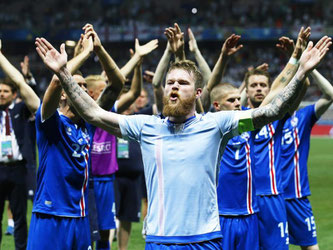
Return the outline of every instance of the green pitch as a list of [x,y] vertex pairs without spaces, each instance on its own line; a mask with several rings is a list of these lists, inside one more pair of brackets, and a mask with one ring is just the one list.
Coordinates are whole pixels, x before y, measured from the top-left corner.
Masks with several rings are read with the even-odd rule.
[[[333,139],[311,138],[311,144],[309,164],[309,173],[310,185],[312,194],[309,198],[312,205],[316,223],[319,246],[322,249],[330,249],[333,244],[333,196]],[[141,235],[142,223],[133,223],[131,238],[129,245],[129,250],[139,250],[144,249],[144,241]],[[7,225],[7,217],[5,212],[2,224],[2,230],[3,234],[2,243],[2,249],[0,246],[0,249],[7,250],[15,249],[14,244],[13,236],[6,236],[4,235]],[[30,220],[31,212],[31,203],[29,200],[28,213],[28,220]],[[115,241],[112,246],[112,249],[118,249]],[[290,249],[300,249],[299,247],[293,246],[291,244]]]

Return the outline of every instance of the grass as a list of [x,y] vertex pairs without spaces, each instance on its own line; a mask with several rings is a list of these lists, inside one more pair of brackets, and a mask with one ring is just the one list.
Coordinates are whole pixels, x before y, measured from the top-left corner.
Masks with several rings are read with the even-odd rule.
[[[311,145],[309,163],[309,173],[310,185],[312,194],[309,198],[311,202],[315,218],[319,245],[321,249],[330,249],[333,244],[333,213],[332,204],[333,190],[332,186],[333,180],[333,139],[317,138],[311,138]],[[132,232],[128,250],[139,250],[144,249],[145,243],[141,236],[142,223],[132,223]],[[4,236],[4,231],[6,230],[7,222],[6,212],[4,215],[2,230],[3,232],[2,249],[7,250],[15,249],[14,246],[13,236]],[[29,200],[28,213],[29,222],[31,214],[31,203]],[[112,245],[112,249],[118,249],[115,242]],[[291,244],[290,249],[300,249],[299,247],[293,246]]]

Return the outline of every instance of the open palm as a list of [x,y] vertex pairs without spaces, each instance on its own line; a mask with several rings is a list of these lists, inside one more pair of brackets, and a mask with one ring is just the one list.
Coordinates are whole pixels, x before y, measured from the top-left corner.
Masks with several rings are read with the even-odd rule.
[[300,67],[306,72],[308,72],[314,69],[320,62],[329,50],[329,46],[332,44],[331,39],[330,37],[325,36],[319,40],[315,46],[313,46],[313,42],[309,42],[309,43],[305,51],[303,52],[299,61],[300,63]]
[[37,52],[42,59],[45,65],[51,70],[55,73],[59,72],[61,68],[65,66],[67,62],[67,55],[65,51],[65,45],[61,43],[60,50],[61,53],[59,53],[46,39],[42,38],[36,38],[36,42],[35,43]]
[[158,41],[159,40],[155,39],[145,44],[140,46],[138,39],[135,39],[135,49],[136,53],[138,53],[140,57],[144,56],[148,54],[152,51],[158,47]]

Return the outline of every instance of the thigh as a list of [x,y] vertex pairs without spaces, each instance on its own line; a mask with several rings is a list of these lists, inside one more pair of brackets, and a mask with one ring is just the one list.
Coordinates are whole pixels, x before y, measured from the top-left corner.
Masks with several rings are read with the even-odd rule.
[[114,188],[113,181],[111,180],[109,181],[94,181],[94,189],[96,204],[98,221],[99,229],[102,230],[114,229],[115,227],[115,207]]
[[221,229],[223,237],[222,241],[223,249],[243,249],[245,250],[250,249],[252,250],[259,249],[259,243],[258,222],[257,213],[252,215],[244,216],[238,216],[230,217],[220,216],[220,221]]
[[286,214],[285,203],[282,195],[271,195],[269,196],[258,196],[259,214],[258,212],[259,228],[259,241],[260,249],[288,249],[289,242],[288,229]]
[[[117,209],[116,215],[119,220],[134,222],[140,221],[141,205],[141,178],[126,178],[122,177],[117,179],[118,194],[119,196],[116,202]],[[119,201],[119,204],[117,204],[117,201]]]
[[289,229],[290,243],[295,245],[304,246],[309,246],[317,244],[317,238],[316,227],[311,205],[307,198],[301,198],[299,199],[294,199],[286,200],[286,207],[288,223]]
[[37,213],[32,213],[29,231],[28,244],[27,250],[42,249],[49,249],[51,245],[53,250],[82,249],[90,249],[91,247],[89,227],[89,223],[87,217],[79,218],[73,218],[53,216]]

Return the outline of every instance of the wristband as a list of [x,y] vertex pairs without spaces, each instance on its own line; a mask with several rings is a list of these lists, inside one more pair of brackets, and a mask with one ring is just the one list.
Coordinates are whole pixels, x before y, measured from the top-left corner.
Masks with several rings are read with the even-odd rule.
[[298,60],[296,58],[292,57],[291,57],[288,63],[293,65],[297,65],[298,64]]

